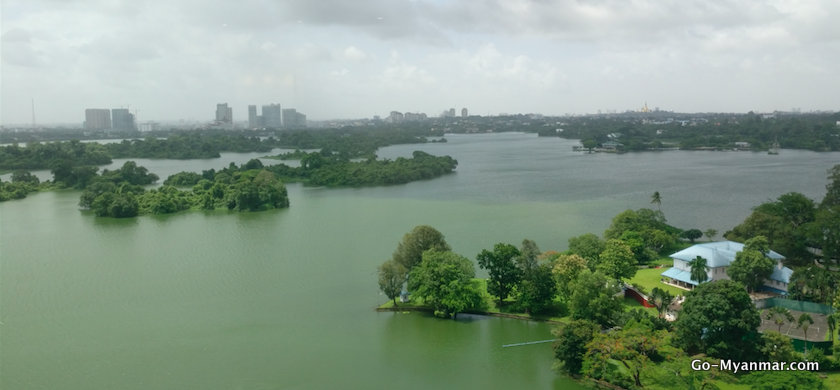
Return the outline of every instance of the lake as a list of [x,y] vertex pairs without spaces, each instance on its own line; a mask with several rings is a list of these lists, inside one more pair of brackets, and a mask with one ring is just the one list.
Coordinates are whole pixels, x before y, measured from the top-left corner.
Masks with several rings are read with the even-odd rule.
[[[386,300],[376,284],[376,266],[389,258],[403,234],[420,224],[429,224],[444,233],[453,250],[470,258],[499,241],[519,244],[524,237],[535,240],[542,250],[564,250],[570,237],[590,232],[601,234],[619,211],[649,207],[654,190],[662,195],[662,209],[671,224],[684,228],[728,230],[744,219],[757,204],[795,190],[819,201],[825,191],[826,169],[840,162],[840,154],[784,150],[778,156],[746,152],[670,152],[626,154],[581,154],[570,150],[575,141],[516,133],[447,136],[448,143],[390,146],[379,151],[380,158],[408,157],[414,149],[452,156],[460,161],[456,173],[437,179],[388,187],[333,189],[288,185],[291,208],[258,213],[196,212],[122,220],[102,219],[78,210],[79,191],[58,191],[33,194],[23,200],[0,203],[0,389],[117,389],[182,388],[230,389],[341,388],[582,388],[554,371],[550,343],[502,349],[503,344],[550,339],[551,326],[543,323],[464,315],[457,321],[436,319],[421,313],[376,313],[373,308]],[[163,178],[177,171],[219,168],[263,155],[225,153],[221,159],[184,161],[134,159]]]

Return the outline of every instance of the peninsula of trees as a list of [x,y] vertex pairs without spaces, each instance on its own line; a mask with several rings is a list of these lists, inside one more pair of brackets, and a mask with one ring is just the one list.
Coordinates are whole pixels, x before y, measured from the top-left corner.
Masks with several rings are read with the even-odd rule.
[[[784,264],[794,269],[789,288],[791,297],[840,308],[840,240],[840,164],[829,170],[825,196],[819,204],[795,192],[758,206],[744,222],[724,234],[727,238],[746,242],[726,271],[731,279],[705,282],[706,270],[706,259],[700,257],[691,263],[692,278],[702,282],[689,292],[654,281],[637,284],[636,272],[661,271],[647,266],[670,264],[667,254],[686,247],[701,236],[700,229],[679,229],[666,223],[663,213],[649,209],[627,210],[615,216],[602,238],[592,233],[570,238],[567,252],[541,252],[532,241],[525,239],[519,247],[503,242],[478,252],[474,261],[489,274],[487,279],[476,279],[474,262],[452,252],[442,233],[429,226],[417,226],[399,242],[393,256],[378,268],[378,286],[398,310],[412,308],[429,310],[439,317],[455,318],[459,312],[488,313],[510,313],[558,322],[554,352],[560,369],[577,378],[627,389],[716,388],[741,384],[751,389],[803,388],[822,389],[840,377],[835,373],[828,381],[811,371],[745,371],[734,373],[724,369],[692,370],[692,362],[717,364],[723,359],[741,362],[765,361],[774,364],[798,362],[817,362],[821,372],[840,371],[840,347],[835,338],[838,315],[833,310],[826,315],[827,329],[819,329],[834,346],[826,348],[805,344],[805,352],[795,349],[791,338],[774,330],[758,330],[763,319],[802,330],[806,336],[813,333],[815,320],[807,313],[794,315],[781,305],[759,311],[750,294],[776,266],[768,257],[769,250],[790,253]],[[647,308],[620,293],[632,284],[635,290],[644,292],[653,307]],[[673,290],[684,296],[678,309],[670,305],[676,301]],[[662,202],[661,194],[655,193],[652,203]],[[716,232],[706,229],[710,239]]]

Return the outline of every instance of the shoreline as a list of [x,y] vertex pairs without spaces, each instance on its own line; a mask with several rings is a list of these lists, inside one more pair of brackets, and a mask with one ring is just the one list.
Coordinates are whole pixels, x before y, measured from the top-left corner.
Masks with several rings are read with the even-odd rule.
[[[546,318],[537,318],[522,314],[504,313],[498,312],[476,311],[465,311],[455,314],[466,314],[481,315],[491,317],[506,318],[542,322],[557,324],[562,324],[565,322]],[[384,307],[380,306],[375,308],[375,312],[421,312],[432,313],[434,310],[428,307],[412,306],[408,306],[402,307],[398,306],[392,307]]]

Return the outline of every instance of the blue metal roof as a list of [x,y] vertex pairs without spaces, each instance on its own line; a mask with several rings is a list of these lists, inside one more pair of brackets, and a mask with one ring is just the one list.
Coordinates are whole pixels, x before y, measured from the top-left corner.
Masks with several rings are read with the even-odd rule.
[[793,273],[793,270],[787,267],[782,267],[780,270],[779,267],[774,267],[773,273],[768,277],[772,280],[774,280],[788,284]]
[[682,270],[672,267],[660,274],[665,277],[671,278],[677,280],[694,285],[698,285],[698,283],[692,279],[689,271]]
[[[743,250],[744,244],[731,241],[719,241],[700,244],[695,245],[670,255],[670,257],[688,262],[700,256],[707,260],[707,266],[711,268],[722,267],[728,267],[735,258],[736,253]],[[783,260],[784,256],[770,250],[767,256],[775,260]]]

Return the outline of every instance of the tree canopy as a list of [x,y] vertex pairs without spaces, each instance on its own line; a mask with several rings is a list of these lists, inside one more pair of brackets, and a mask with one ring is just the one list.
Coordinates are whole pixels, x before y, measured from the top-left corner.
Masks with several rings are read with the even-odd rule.
[[434,249],[438,251],[447,251],[451,249],[445,240],[444,235],[432,227],[427,225],[420,225],[413,228],[410,232],[405,234],[396,249],[392,256],[393,260],[402,265],[406,270],[410,271],[422,261],[422,257],[424,252],[430,249]]
[[584,320],[574,320],[554,331],[557,338],[554,347],[555,357],[563,363],[563,369],[572,374],[579,374],[582,368],[584,357],[587,351],[587,346],[598,333],[600,329],[598,325],[590,321]]
[[420,264],[410,271],[408,286],[410,291],[434,308],[435,315],[441,317],[454,318],[457,313],[468,309],[481,308],[483,301],[482,296],[476,285],[472,280],[475,275],[473,264],[466,258],[449,251],[442,251],[431,249],[423,252]]
[[758,312],[742,284],[731,280],[719,280],[714,282],[701,284],[687,294],[680,313],[675,323],[676,343],[690,353],[702,352],[714,357],[735,359],[748,359],[754,355],[759,336],[757,330],[761,320]]
[[608,277],[599,271],[591,272],[587,269],[582,271],[574,282],[569,303],[572,318],[590,320],[604,327],[609,327],[618,323],[622,307],[620,300],[615,295],[621,290],[614,279]]
[[766,254],[769,250],[767,240],[762,236],[757,236],[746,241],[743,250],[737,253],[734,260],[726,270],[727,274],[734,280],[739,282],[745,285],[749,291],[755,291],[762,287],[765,280],[772,274],[776,261],[768,257]]
[[632,278],[636,272],[636,260],[630,247],[620,240],[613,239],[609,239],[606,243],[604,251],[600,254],[598,263],[596,269],[600,270],[607,276],[619,280]]
[[503,243],[498,243],[494,245],[493,251],[483,250],[477,255],[477,261],[480,267],[488,271],[489,277],[487,288],[489,293],[498,297],[500,307],[516,286],[520,282],[523,274],[517,263],[517,259],[520,257],[521,253],[515,246]]
[[392,259],[386,261],[378,267],[378,281],[380,289],[389,299],[392,299],[395,306],[397,305],[396,298],[400,295],[406,276],[406,269],[399,263]]

